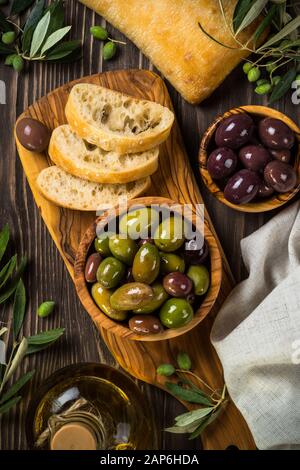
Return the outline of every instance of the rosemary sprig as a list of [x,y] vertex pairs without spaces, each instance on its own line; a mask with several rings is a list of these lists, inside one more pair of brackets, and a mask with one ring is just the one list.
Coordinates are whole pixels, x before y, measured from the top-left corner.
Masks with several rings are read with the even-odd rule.
[[226,396],[226,385],[224,385],[221,392],[215,390],[195,373],[191,371],[191,361],[189,357],[186,353],[179,353],[177,357],[178,368],[176,369],[172,364],[163,364],[158,367],[157,374],[162,376],[169,377],[172,375],[178,380],[175,382],[165,382],[165,386],[174,396],[183,401],[194,404],[200,405],[201,407],[180,415],[176,417],[174,426],[165,429],[165,431],[178,434],[189,434],[189,439],[193,439],[199,436],[203,432],[206,427],[216,420],[225,406],[228,400]]
[[[64,332],[64,328],[59,328],[42,332],[36,335],[28,337],[20,337],[20,332],[24,321],[26,308],[26,293],[23,281],[21,277],[24,271],[26,264],[26,258],[23,258],[19,266],[17,266],[17,256],[15,255],[7,262],[0,272],[0,279],[2,275],[2,282],[0,288],[0,295],[1,303],[5,302],[14,294],[14,299],[12,313],[12,346],[10,351],[6,349],[10,333],[7,327],[0,327],[0,415],[8,411],[21,400],[20,391],[33,376],[36,371],[30,371],[19,378],[12,384],[10,384],[11,380],[25,356],[42,350],[54,343]],[[8,225],[5,225],[0,234],[0,263],[6,252],[10,237]],[[5,343],[2,338],[6,339]]]
[[0,55],[5,56],[5,64],[12,67],[19,72],[23,69],[26,62],[41,61],[68,61],[78,59],[81,55],[81,41],[77,40],[67,41],[62,42],[64,38],[70,31],[72,26],[64,26],[64,11],[63,0],[54,0],[47,8],[44,0],[36,0],[35,4],[28,15],[25,24],[21,27],[16,22],[15,17],[31,7],[34,2],[33,0],[14,0],[11,9],[11,15],[6,18],[0,11],[0,32],[2,32],[0,47]]
[[[225,14],[224,0],[218,0],[220,10],[228,31],[234,41],[234,45],[224,43],[206,31],[203,25],[199,24],[201,31],[218,44],[226,48],[237,50],[246,51],[253,55],[253,59],[245,62],[243,68],[248,80],[255,84],[255,92],[260,95],[270,94],[270,103],[273,103],[283,97],[291,88],[292,83],[296,80],[300,85],[300,38],[299,34],[300,22],[299,7],[289,1],[265,0],[238,0],[231,22]],[[251,37],[245,43],[241,42],[240,33],[256,22],[256,27]],[[284,72],[278,75],[279,70]],[[262,43],[262,38],[266,39]]]

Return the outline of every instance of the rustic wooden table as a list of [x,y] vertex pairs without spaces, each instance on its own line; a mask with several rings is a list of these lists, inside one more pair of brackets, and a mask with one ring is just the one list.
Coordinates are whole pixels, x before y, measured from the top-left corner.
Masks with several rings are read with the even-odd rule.
[[[127,41],[127,46],[120,46],[118,56],[110,62],[103,62],[101,56],[101,42],[92,40],[89,29],[94,23],[105,25],[103,20],[74,0],[68,0],[67,5],[67,24],[73,24],[72,33],[74,38],[83,38],[83,59],[76,63],[65,65],[33,64],[29,71],[19,75],[4,65],[0,64],[0,79],[6,83],[6,104],[0,104],[0,227],[6,222],[10,224],[16,251],[28,254],[30,264],[25,277],[25,281],[29,297],[27,318],[24,327],[24,334],[33,334],[42,329],[64,326],[66,330],[64,338],[53,347],[24,361],[21,372],[35,368],[36,374],[21,404],[13,411],[0,420],[0,449],[27,449],[24,425],[26,411],[29,401],[39,383],[55,370],[71,363],[93,361],[116,365],[89,317],[84,311],[77,297],[69,275],[35,205],[16,152],[13,134],[14,123],[18,115],[29,105],[53,89],[75,78],[108,70],[131,68],[155,69],[131,42],[108,24],[108,30],[114,38]],[[169,89],[192,166],[210,214],[237,282],[246,276],[240,252],[240,240],[264,224],[275,212],[253,215],[236,212],[219,203],[206,191],[199,177],[197,157],[200,137],[215,116],[233,107],[248,104],[268,104],[265,100],[253,93],[253,87],[247,83],[239,66],[214,94],[200,106],[191,106],[168,84]],[[185,437],[164,433],[162,429],[173,422],[173,418],[182,410],[181,405],[162,391],[141,383],[140,386],[148,398],[156,426],[155,444],[156,449],[199,449],[200,441],[189,441]],[[37,307],[43,300],[54,299],[58,305],[55,314],[46,319],[39,319],[36,315]],[[276,107],[297,121],[300,117],[300,108],[292,104],[290,95]],[[8,321],[10,312],[2,309],[0,321]]]

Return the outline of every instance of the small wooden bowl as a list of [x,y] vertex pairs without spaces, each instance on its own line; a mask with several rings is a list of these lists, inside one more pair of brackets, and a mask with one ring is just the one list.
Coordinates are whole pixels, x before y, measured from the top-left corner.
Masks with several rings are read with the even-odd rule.
[[[275,209],[286,203],[296,195],[300,188],[300,129],[289,117],[271,108],[262,106],[244,106],[230,110],[221,116],[217,117],[205,133],[201,141],[198,160],[203,181],[211,193],[222,203],[238,211],[256,213],[263,212]],[[294,158],[294,167],[297,173],[298,179],[298,183],[294,190],[287,193],[281,194],[277,193],[269,198],[245,204],[235,205],[225,199],[223,191],[218,187],[216,182],[211,177],[207,169],[207,160],[210,153],[216,146],[212,146],[212,140],[215,136],[215,132],[219,124],[226,118],[232,115],[241,113],[248,113],[255,119],[269,117],[275,118],[283,121],[290,127],[295,134],[297,141]]]
[[[209,229],[208,223],[204,222],[204,236],[208,244],[210,253],[210,262],[211,282],[210,287],[202,303],[194,315],[194,317],[188,324],[183,327],[175,329],[166,329],[161,333],[146,336],[138,335],[131,331],[128,326],[123,323],[112,320],[99,309],[95,303],[91,295],[85,279],[85,267],[88,254],[96,236],[96,227],[104,227],[109,222],[108,214],[106,211],[102,216],[98,217],[92,225],[88,229],[83,237],[79,246],[75,262],[74,271],[74,279],[77,292],[80,299],[84,307],[98,327],[108,330],[112,333],[127,339],[141,341],[155,341],[166,340],[177,337],[187,332],[196,326],[207,316],[214,304],[218,296],[221,284],[222,274],[222,258],[215,238]],[[128,201],[128,208],[139,205],[149,205],[153,204],[160,205],[165,204],[172,205],[177,204],[172,200],[160,197],[144,197]],[[195,213],[193,210],[192,222],[195,223]],[[117,216],[119,216],[119,209],[117,209]]]

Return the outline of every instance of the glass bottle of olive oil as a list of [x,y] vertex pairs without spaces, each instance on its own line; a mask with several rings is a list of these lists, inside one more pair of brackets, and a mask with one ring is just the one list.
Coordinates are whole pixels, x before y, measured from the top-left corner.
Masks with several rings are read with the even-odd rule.
[[152,449],[152,420],[144,398],[137,386],[132,380],[116,369],[105,365],[87,363],[68,366],[57,371],[46,380],[30,405],[27,416],[26,428],[28,443],[31,448],[59,450],[88,450],[113,449],[117,450],[134,449]]

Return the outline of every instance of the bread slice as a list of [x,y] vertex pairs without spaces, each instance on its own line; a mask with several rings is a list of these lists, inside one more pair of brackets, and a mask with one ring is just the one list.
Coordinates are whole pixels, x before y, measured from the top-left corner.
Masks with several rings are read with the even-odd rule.
[[68,122],[74,131],[82,138],[108,151],[114,151],[121,154],[145,151],[157,146],[168,138],[174,119],[174,115],[169,109],[151,101],[136,99],[127,95],[96,85],[83,83],[75,85],[72,89],[69,96],[65,111]]
[[48,199],[57,205],[67,208],[83,211],[98,211],[118,204],[119,198],[126,197],[131,200],[147,190],[150,185],[150,177],[125,184],[104,184],[94,183],[81,179],[66,172],[57,166],[50,166],[41,171],[37,178],[37,184],[42,194]]
[[63,125],[58,127],[53,131],[50,142],[48,152],[53,162],[60,167],[73,175],[93,182],[102,183],[125,183],[149,176],[157,170],[158,164],[158,156],[159,152],[158,147],[147,151],[133,154],[127,154],[121,155],[112,151],[106,151],[98,147],[88,143],[79,137],[73,132],[69,125]]

